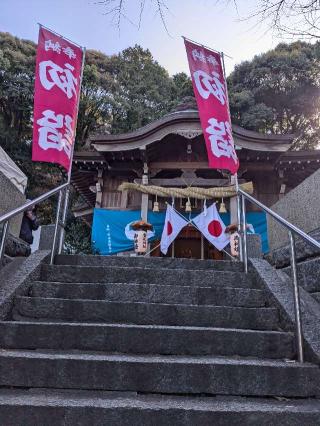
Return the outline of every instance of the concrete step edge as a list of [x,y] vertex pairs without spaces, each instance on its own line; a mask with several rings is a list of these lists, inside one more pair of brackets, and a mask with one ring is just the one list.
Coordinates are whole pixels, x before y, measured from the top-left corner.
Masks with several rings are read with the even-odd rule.
[[6,320],[4,321],[0,321],[0,326],[29,326],[36,325],[64,327],[68,326],[77,328],[86,327],[93,328],[97,327],[102,328],[122,328],[144,330],[182,331],[221,332],[231,333],[248,334],[254,334],[276,336],[290,336],[294,339],[294,333],[289,331],[269,330],[244,329],[217,327],[206,327],[192,326],[184,325],[186,326],[160,325],[134,324],[109,323],[105,322],[100,323],[98,322],[71,322],[63,321],[59,322],[53,321],[25,321],[21,320],[21,321]]
[[214,365],[219,366],[231,366],[260,367],[293,369],[312,370],[320,374],[318,365],[308,362],[301,363],[294,360],[284,360],[246,357],[238,357],[207,355],[184,355],[134,354],[102,353],[91,351],[49,350],[0,349],[0,358],[11,358],[49,360],[62,360],[94,362],[109,362],[137,364],[144,363],[150,365],[156,365],[161,364],[170,365],[193,365],[210,366]]
[[276,412],[309,412],[320,413],[320,400],[314,399],[287,399],[284,401],[278,401],[273,398],[263,398],[225,397],[221,396],[217,397],[204,397],[159,395],[138,395],[133,393],[119,392],[71,390],[64,390],[40,388],[36,389],[24,390],[18,389],[0,389],[0,407],[5,405],[12,406],[28,406],[41,407],[46,406],[79,407],[116,408],[120,408],[124,407],[151,410],[164,410],[179,409],[187,411],[195,410],[214,411],[220,411],[225,413],[232,412],[239,412],[243,410],[247,412],[268,412],[273,409]]
[[[108,285],[122,286],[126,285],[133,286],[153,286],[162,288],[166,286],[169,290],[173,288],[171,287],[194,290],[199,288],[200,289],[204,289],[211,290],[215,288],[214,286],[202,285],[181,285],[177,284],[176,286],[156,283],[148,283],[126,282],[64,282],[56,281],[38,280],[32,282],[31,286],[34,285],[50,285],[55,284],[61,286],[66,284],[72,286],[81,285],[85,285],[89,286],[93,285],[110,286]],[[242,287],[234,287],[225,285],[216,287],[221,290],[231,290],[235,291],[237,290],[255,292],[258,294],[267,294],[266,291],[260,288]]]
[[254,357],[272,359],[293,359],[295,355],[293,334],[281,332],[256,332],[252,330],[246,330],[192,327],[139,326],[118,324],[91,324],[31,322],[10,322],[0,322],[0,347],[9,349],[23,349],[28,350],[35,349],[91,351],[97,351],[101,353],[157,354],[170,355],[203,355]]
[[248,328],[264,330],[279,330],[279,313],[277,308],[248,308],[228,306],[216,306],[150,303],[138,302],[110,302],[103,300],[44,298],[19,296],[14,299],[13,319],[17,320],[34,318],[40,320],[49,319],[76,322],[97,322],[143,324],[204,326],[209,327],[213,326],[217,327]]
[[304,364],[272,360],[249,358],[239,358],[204,356],[183,356],[99,354],[90,352],[37,350],[0,350],[0,386],[57,388],[66,389],[82,389],[124,391],[150,393],[175,394],[194,394],[264,396],[309,397],[319,396],[320,388],[320,372],[318,366],[311,364]]
[[174,304],[190,304],[202,306],[215,305],[254,307],[263,307],[269,304],[269,299],[267,293],[263,290],[257,289],[220,286],[214,287],[202,286],[178,286],[155,284],[140,284],[134,283],[130,284],[120,283],[66,283],[39,281],[32,283],[29,295],[33,297],[52,298],[60,298],[72,300],[77,299],[97,300],[131,302],[157,303]]
[[[98,264],[99,261],[104,264],[115,262],[122,263],[135,263],[135,262],[148,264],[153,263],[163,264],[167,267],[168,266],[177,264],[186,265],[190,265],[195,264],[211,266],[213,268],[216,266],[230,267],[231,266],[236,268],[243,269],[243,266],[240,262],[227,260],[215,260],[207,259],[203,260],[199,259],[173,258],[175,259],[152,257],[147,257],[143,258],[134,256],[133,257],[121,256],[110,256],[88,255],[85,256],[81,255],[55,255],[55,265],[63,265],[74,266],[89,265],[93,263],[93,259]],[[70,263],[66,262],[70,261]]]
[[91,304],[96,303],[106,304],[135,305],[149,305],[159,307],[163,306],[166,307],[170,306],[171,307],[177,306],[180,307],[184,307],[192,309],[196,308],[200,310],[209,309],[224,309],[222,308],[229,309],[248,310],[252,310],[268,312],[277,312],[277,308],[273,307],[251,307],[215,305],[200,305],[177,303],[159,303],[147,302],[113,301],[103,300],[81,299],[76,299],[44,297],[16,296],[15,300],[25,300],[37,302],[38,301],[56,301],[72,303],[73,302],[79,302]]
[[67,271],[71,269],[82,270],[100,270],[102,269],[119,271],[118,270],[128,271],[129,272],[133,270],[142,271],[160,271],[166,273],[177,273],[182,271],[207,274],[205,273],[211,273],[219,275],[240,275],[244,277],[252,276],[241,271],[224,270],[206,269],[197,269],[175,268],[166,268],[165,266],[162,268],[157,268],[137,266],[127,266],[109,265],[98,266],[82,265],[56,265],[42,264],[42,269],[50,271],[61,270],[65,270]]

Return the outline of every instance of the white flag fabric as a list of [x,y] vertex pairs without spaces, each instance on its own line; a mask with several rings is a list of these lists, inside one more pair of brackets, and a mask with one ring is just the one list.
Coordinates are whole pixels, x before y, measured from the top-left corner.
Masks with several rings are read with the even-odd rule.
[[208,208],[207,207],[206,212],[203,212],[197,216],[192,220],[199,230],[211,244],[212,244],[219,250],[221,250],[230,243],[230,239],[229,235],[224,232],[226,228],[218,212],[215,204],[213,204]]
[[182,217],[176,212],[172,206],[167,205],[167,207],[164,226],[161,239],[160,248],[162,253],[167,254],[168,249],[170,245],[175,239],[180,232],[188,223],[188,221]]

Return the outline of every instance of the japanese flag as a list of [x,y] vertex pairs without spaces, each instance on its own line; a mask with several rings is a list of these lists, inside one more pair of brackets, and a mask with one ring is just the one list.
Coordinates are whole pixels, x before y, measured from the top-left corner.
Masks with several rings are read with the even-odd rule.
[[165,221],[161,239],[160,247],[162,254],[167,254],[168,249],[170,245],[175,239],[180,232],[188,223],[188,221],[182,217],[176,212],[172,206],[168,205],[167,207]]
[[203,212],[194,218],[193,221],[199,230],[211,244],[212,244],[219,250],[221,250],[230,243],[230,237],[225,232],[225,226],[223,222],[220,217],[215,204],[213,204]]

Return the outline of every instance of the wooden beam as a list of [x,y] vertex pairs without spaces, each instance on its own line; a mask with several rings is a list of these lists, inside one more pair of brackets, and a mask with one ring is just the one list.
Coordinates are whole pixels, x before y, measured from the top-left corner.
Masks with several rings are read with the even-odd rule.
[[272,163],[258,162],[241,162],[240,160],[240,167],[239,172],[241,173],[242,170],[245,170],[249,172],[251,171],[258,172],[266,172],[275,171],[275,165]]
[[[188,185],[191,185],[195,187],[199,186],[204,187],[217,187],[226,186],[230,183],[228,179],[212,179],[196,178],[192,179],[188,178],[164,178],[160,179],[154,178],[156,179],[149,179],[149,184],[152,185],[166,187],[177,187],[181,186],[184,187]],[[135,179],[133,183],[141,184],[143,180],[139,179]],[[246,181],[242,180],[241,179],[241,183]]]
[[[185,162],[178,161],[176,162],[153,162],[149,163],[149,169],[155,169],[170,170],[174,169],[195,170],[206,169],[213,170],[209,166],[207,162],[200,161],[198,162],[189,162],[185,161]],[[246,169],[252,171],[271,171],[275,169],[273,162],[263,162],[259,161],[253,162],[240,162],[240,169]]]
[[192,169],[210,169],[208,162],[189,162],[185,161],[187,162],[150,162],[149,165],[149,169],[183,169],[187,170]]

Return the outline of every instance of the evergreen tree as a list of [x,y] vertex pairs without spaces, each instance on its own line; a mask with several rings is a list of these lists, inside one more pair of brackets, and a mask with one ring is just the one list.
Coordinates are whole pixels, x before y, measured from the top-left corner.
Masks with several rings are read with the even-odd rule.
[[320,130],[320,106],[319,102],[320,88],[320,82],[319,78],[320,72],[320,43],[312,44],[304,42],[296,42],[291,44],[280,44],[274,49],[268,52],[254,57],[253,61],[246,61],[237,66],[228,79],[231,113],[233,122],[246,128],[265,133],[282,134],[291,133],[295,134],[294,148],[312,149],[318,145]]

